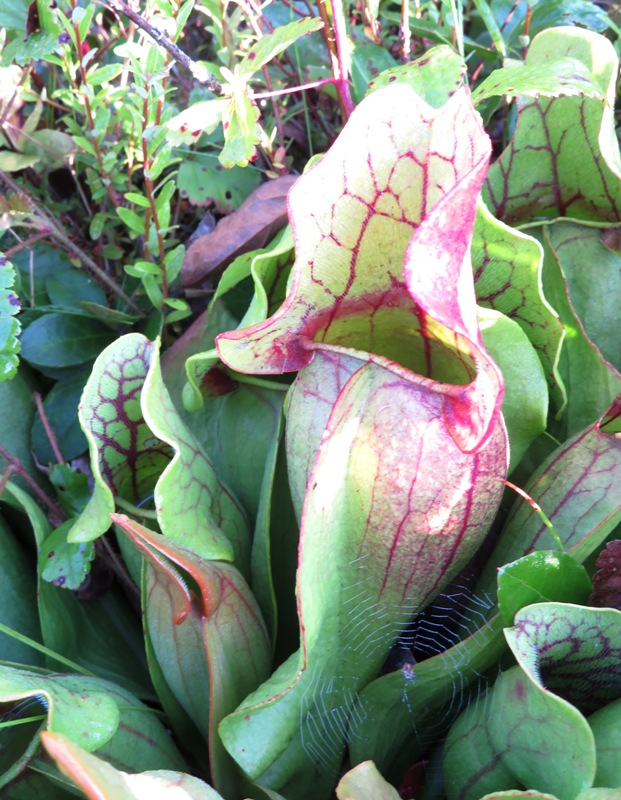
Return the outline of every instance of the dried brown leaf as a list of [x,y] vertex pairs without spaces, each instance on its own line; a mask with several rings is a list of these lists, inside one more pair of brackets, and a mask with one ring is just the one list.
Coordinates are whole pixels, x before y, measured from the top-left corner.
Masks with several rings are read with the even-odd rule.
[[264,247],[287,222],[287,212],[286,199],[288,192],[297,176],[282,176],[265,183],[252,192],[240,207],[217,224],[215,230],[196,239],[187,249],[181,272],[181,280],[184,287],[197,286],[224,269],[240,254]]

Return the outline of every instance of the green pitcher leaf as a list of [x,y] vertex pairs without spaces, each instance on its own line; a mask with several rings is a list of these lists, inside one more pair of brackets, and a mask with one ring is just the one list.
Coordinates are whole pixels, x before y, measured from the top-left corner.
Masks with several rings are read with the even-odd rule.
[[527,67],[550,64],[567,57],[580,60],[590,72],[594,83],[600,87],[602,98],[583,96],[518,100],[518,119],[513,137],[508,147],[491,167],[484,190],[485,201],[495,217],[511,222],[541,217],[571,216],[582,219],[617,220],[621,219],[621,160],[614,124],[615,83],[618,71],[618,58],[611,43],[604,37],[587,30],[565,27],[546,30],[538,34],[530,45],[526,61]]
[[485,347],[502,372],[505,390],[503,399],[502,410],[507,428],[510,457],[509,474],[515,468],[532,442],[546,430],[548,406],[548,390],[544,372],[536,352],[518,323],[498,312],[490,309],[479,309],[478,318]]
[[221,796],[212,788],[201,780],[184,773],[167,770],[160,770],[131,774],[117,769],[106,761],[93,755],[63,734],[45,731],[40,735],[43,745],[57,763],[60,771],[72,780],[90,800],[152,800],[156,797],[173,797],[177,800],[222,800]]
[[538,354],[556,407],[562,409],[566,400],[566,393],[558,369],[558,361],[565,332],[558,315],[544,296],[542,286],[543,251],[541,245],[535,238],[511,228],[495,219],[484,204],[480,203],[475,225],[472,247],[472,255],[477,301],[479,305],[499,311],[519,324]]
[[114,511],[115,498],[137,505],[153,493],[159,525],[165,536],[193,548],[207,557],[228,560],[237,559],[242,569],[247,570],[249,565],[249,534],[242,510],[229,492],[219,481],[203,450],[179,417],[163,382],[159,365],[158,345],[139,334],[127,334],[100,354],[85,389],[80,408],[81,423],[90,443],[95,489],[87,507],[68,535],[69,542],[90,541],[109,528],[109,514]]
[[[406,767],[422,757],[426,747],[442,737],[443,729],[468,701],[468,688],[475,684],[478,693],[485,684],[480,678],[497,663],[504,649],[503,624],[513,624],[515,613],[525,605],[544,599],[567,602],[582,602],[589,597],[591,585],[584,569],[568,556],[557,552],[535,552],[499,571],[499,603],[503,616],[497,614],[486,622],[493,605],[482,597],[474,604],[470,598],[451,593],[446,598],[446,607],[439,603],[437,612],[417,630],[413,643],[437,640],[438,654],[416,663],[404,643],[396,653],[400,667],[370,683],[361,693],[350,723],[350,756],[355,762],[371,757],[388,774],[402,774]],[[451,607],[468,608],[465,630],[452,634],[444,630]],[[463,639],[453,644],[451,637]]]
[[514,627],[505,630],[505,637],[519,665],[502,674],[492,689],[465,712],[452,727],[444,751],[444,774],[448,798],[477,798],[489,792],[529,788],[551,793],[563,800],[570,800],[592,786],[596,775],[596,740],[584,714],[606,705],[621,696],[621,672],[618,667],[621,642],[621,612],[560,603],[540,603],[524,608],[516,614]]
[[[530,231],[542,241],[544,252],[543,287],[547,297],[558,312],[566,333],[558,364],[558,370],[567,392],[567,406],[558,410],[557,418],[562,417],[552,432],[562,439],[572,435],[597,420],[621,391],[621,374],[603,358],[600,351],[586,334],[583,320],[578,310],[591,320],[595,314],[601,315],[604,310],[604,296],[610,297],[618,281],[619,259],[613,260],[610,251],[605,256],[601,251],[607,250],[603,246],[582,252],[580,235],[584,229],[579,225],[550,224]],[[577,271],[584,272],[584,260],[594,256],[599,268],[589,271],[592,276],[589,289],[594,299],[584,302],[585,288],[576,287],[577,280],[584,284],[584,277],[576,279]],[[614,350],[615,333],[604,334],[600,326],[599,339],[608,338]],[[616,315],[607,318],[613,330]],[[571,276],[571,284],[565,271]]]
[[7,481],[0,496],[0,500],[4,503],[6,503],[14,509],[25,514],[32,528],[35,543],[37,548],[41,547],[46,537],[51,533],[52,529],[51,525],[47,518],[33,497],[12,481]]
[[85,676],[42,674],[0,666],[0,697],[6,713],[5,719],[19,721],[32,717],[32,722],[22,723],[11,728],[10,747],[4,748],[0,757],[0,785],[4,786],[8,797],[13,797],[13,785],[28,777],[28,764],[56,779],[58,774],[41,760],[38,733],[42,727],[52,731],[63,733],[89,751],[95,751],[118,768],[131,771],[161,768],[183,770],[185,765],[168,734],[151,709],[141,704],[133,695],[106,681]]
[[84,747],[92,751],[99,749],[113,737],[118,728],[120,720],[119,698],[109,691],[110,684],[85,676],[46,675],[0,666],[0,696],[3,703],[13,703],[29,698],[35,698],[46,713],[48,729],[80,739]]
[[596,711],[587,718],[594,736],[597,755],[597,768],[594,785],[604,787],[621,787],[621,700],[615,700]]
[[296,641],[296,621],[291,602],[295,592],[295,573],[297,562],[297,533],[298,527],[288,489],[286,469],[283,463],[284,418],[281,414],[271,445],[267,453],[253,540],[251,570],[251,585],[253,593],[260,607],[274,648],[278,636],[288,644]]
[[[601,419],[570,439],[558,448],[543,462],[523,488],[526,493],[540,506],[553,524],[566,549],[579,564],[601,544],[621,520],[621,498],[618,488],[621,477],[621,441],[614,423],[621,413],[620,396]],[[518,498],[512,508],[496,546],[482,573],[479,588],[494,594],[497,568],[535,550],[555,549],[556,545],[548,529],[537,512],[525,499]]]
[[[610,240],[616,234],[616,229],[587,226],[569,221],[559,221],[543,226],[546,243],[554,253],[567,285],[567,293],[573,310],[588,337],[596,346],[604,358],[617,369],[621,371],[621,313],[614,297],[621,292],[621,253]],[[590,269],[584,269],[584,264],[590,264]]]
[[133,504],[140,504],[152,493],[157,479],[171,459],[170,449],[154,436],[144,419],[141,407],[141,393],[153,356],[155,345],[139,334],[130,334],[120,338],[102,352],[96,361],[83,393],[79,411],[80,422],[89,443],[92,471],[95,484],[90,502],[68,535],[69,542],[89,541],[103,534],[110,526],[109,515],[115,509],[115,495]]
[[[152,646],[167,682],[208,743],[211,774],[216,786],[228,796],[234,792],[239,776],[217,733],[217,725],[224,716],[232,711],[269,673],[271,647],[258,607],[243,577],[233,565],[203,559],[188,549],[174,545],[166,539],[121,515],[113,515],[114,521],[142,551],[149,561],[146,583],[145,614]],[[180,568],[191,577],[200,594],[191,589],[176,567]]]
[[457,91],[441,109],[433,109],[407,86],[400,84],[370,94],[356,110],[332,150],[297,182],[288,195],[297,256],[285,303],[266,321],[216,337],[219,356],[233,369],[258,375],[300,370],[287,407],[287,449],[292,495],[301,523],[297,592],[302,647],[219,728],[225,745],[251,780],[292,798],[324,798],[333,788],[345,745],[348,721],[357,692],[377,674],[396,637],[412,615],[426,605],[466,560],[489,525],[506,467],[505,436],[499,414],[501,378],[483,348],[477,325],[469,250],[479,189],[487,167],[488,147],[465,89]]
[[[82,666],[87,670],[115,683],[146,700],[153,700],[153,691],[149,682],[139,624],[125,597],[118,587],[112,587],[98,597],[93,597],[86,602],[80,601],[76,595],[41,579],[40,573],[37,594],[41,635],[28,634],[35,639],[41,639],[47,648]],[[1,498],[28,517],[37,548],[41,550],[52,533],[50,524],[35,501],[28,494],[9,481]],[[39,664],[39,655],[30,648],[30,657],[12,660]],[[49,656],[45,656],[48,668],[59,669],[62,663]],[[26,592],[18,608],[22,611],[28,604]]]
[[[0,665],[0,700],[8,709],[8,719],[37,715],[43,717],[42,724],[47,730],[65,735],[90,752],[96,752],[123,770],[171,769],[184,770],[184,762],[164,727],[150,708],[144,705],[132,694],[107,681],[82,675],[42,674]],[[28,765],[20,759],[21,753],[4,751],[0,756],[0,785],[4,786]],[[39,746],[38,727],[35,731],[25,725],[28,730],[19,743],[22,749],[34,753]],[[19,733],[20,726],[15,726],[15,734]]]
[[[209,349],[216,334],[236,326],[237,321],[225,308],[220,299],[188,329],[162,357],[163,376],[181,418],[208,455],[220,480],[230,487],[243,506],[252,524],[258,512],[266,460],[278,427],[285,386],[276,384],[257,385],[251,382],[240,383],[235,375],[226,373],[221,364],[214,369]],[[186,380],[185,363],[189,372],[195,369],[201,376],[201,390],[208,394],[208,383],[213,391],[208,403],[203,405],[202,393],[194,394]],[[184,401],[186,393],[193,398],[188,405],[195,410],[188,410]]]
[[171,400],[162,378],[159,362],[159,352],[157,348],[142,390],[141,405],[145,420],[151,431],[173,449],[174,456],[170,464],[160,476],[155,487],[155,505],[161,530],[171,540],[190,548],[205,558],[233,560],[244,574],[249,572],[250,536],[245,515],[237,500],[220,480],[201,446],[183,423]]
[[[102,595],[82,602],[77,596],[45,581],[39,581],[39,610],[44,642],[46,646],[100,677],[113,682],[146,701],[153,701],[154,695],[147,669],[140,625],[123,592],[117,587],[110,588]],[[53,657],[47,657],[48,667],[58,670],[61,665]]]

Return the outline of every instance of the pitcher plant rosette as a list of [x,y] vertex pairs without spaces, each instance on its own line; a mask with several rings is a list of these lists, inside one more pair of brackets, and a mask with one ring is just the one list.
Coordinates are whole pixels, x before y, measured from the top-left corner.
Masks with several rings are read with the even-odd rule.
[[482,541],[498,508],[508,461],[508,444],[501,409],[504,380],[484,348],[478,325],[470,250],[479,193],[487,172],[491,146],[466,87],[459,88],[441,108],[432,108],[408,86],[401,83],[370,94],[359,106],[331,150],[294,185],[289,196],[289,215],[296,244],[296,258],[285,303],[270,318],[248,328],[221,334],[215,341],[222,362],[238,372],[265,375],[297,372],[286,406],[286,452],[292,497],[301,528],[296,584],[301,649],[219,726],[226,747],[252,781],[288,797],[326,797],[335,781],[347,739],[348,721],[358,692],[377,675],[389,650],[414,613],[428,604],[464,566]]

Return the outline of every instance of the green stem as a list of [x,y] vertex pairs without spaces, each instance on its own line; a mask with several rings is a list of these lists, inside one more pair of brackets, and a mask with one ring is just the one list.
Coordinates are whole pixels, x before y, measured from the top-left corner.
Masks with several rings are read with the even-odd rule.
[[248,385],[256,386],[260,388],[268,389],[278,391],[287,392],[291,386],[287,384],[283,384],[249,375],[236,372],[227,368],[226,373],[231,379],[237,383]]
[[122,509],[133,516],[149,519],[157,521],[157,512],[153,510],[145,509],[132,504],[125,500],[119,497],[115,497],[115,503]]
[[60,663],[67,667],[73,671],[91,677],[97,677],[94,673],[84,668],[75,662],[59,654],[30,638],[0,623],[0,633],[3,633]]

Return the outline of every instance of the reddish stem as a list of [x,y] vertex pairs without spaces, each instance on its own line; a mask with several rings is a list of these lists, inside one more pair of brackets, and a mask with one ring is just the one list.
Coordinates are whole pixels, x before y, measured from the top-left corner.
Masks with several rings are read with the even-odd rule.
[[50,424],[45,411],[40,393],[34,391],[33,396],[38,411],[47,437],[58,464],[64,464],[65,462],[59,447],[56,436]]
[[66,519],[66,516],[60,507],[50,499],[47,495],[38,485],[22,465],[18,458],[8,451],[0,444],[0,456],[6,460],[7,464],[7,471],[10,469],[18,474],[29,486],[32,491],[50,510],[56,519],[60,521]]

